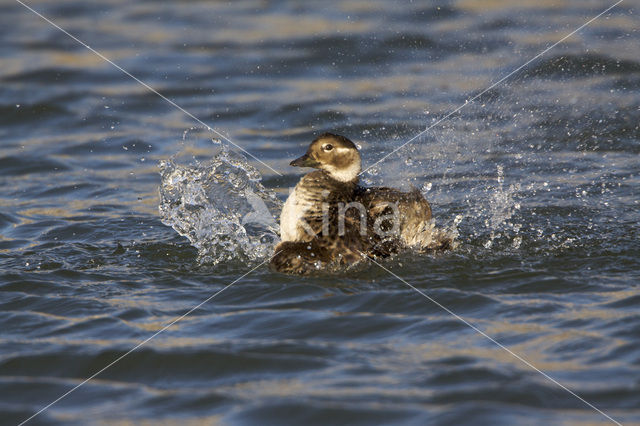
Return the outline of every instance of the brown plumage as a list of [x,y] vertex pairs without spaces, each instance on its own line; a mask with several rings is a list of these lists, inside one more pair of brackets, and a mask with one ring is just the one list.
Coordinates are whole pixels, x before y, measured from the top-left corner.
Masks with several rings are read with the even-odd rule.
[[[281,242],[275,249],[275,253],[271,261],[272,267],[281,272],[300,274],[305,274],[320,269],[327,269],[360,261],[370,251],[373,241],[366,237],[361,236],[361,224],[366,225],[367,221],[355,208],[343,208],[353,201],[357,182],[342,182],[332,178],[328,173],[318,170],[305,175],[298,184],[295,191],[300,202],[308,205],[302,220],[296,226],[297,234],[294,240]],[[340,210],[344,211],[342,227],[340,223]],[[371,234],[365,227],[365,235]]]
[[361,170],[361,160],[356,146],[348,139],[342,136],[326,133],[313,141],[305,155],[291,162],[292,166],[313,167],[319,169],[306,175],[301,179],[283,207],[281,218],[281,243],[276,246],[271,262],[271,267],[280,272],[298,274],[307,274],[320,270],[330,270],[351,265],[369,257],[386,257],[402,248],[410,246],[425,249],[435,248],[426,233],[430,232],[431,207],[418,190],[403,192],[390,188],[366,188],[358,186],[358,175]]

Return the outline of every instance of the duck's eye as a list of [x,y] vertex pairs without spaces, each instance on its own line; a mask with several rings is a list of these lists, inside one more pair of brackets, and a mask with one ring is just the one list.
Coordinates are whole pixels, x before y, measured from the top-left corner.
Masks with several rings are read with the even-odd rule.
[[326,151],[331,151],[333,148],[334,147],[330,144],[328,144],[323,147],[323,149]]

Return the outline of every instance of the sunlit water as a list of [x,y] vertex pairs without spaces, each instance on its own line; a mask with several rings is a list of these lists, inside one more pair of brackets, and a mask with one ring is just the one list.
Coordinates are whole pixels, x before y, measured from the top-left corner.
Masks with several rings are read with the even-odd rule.
[[[218,137],[15,2],[0,4],[0,312],[0,424],[19,423],[266,259],[276,239],[278,210],[302,171],[288,166],[320,131],[345,134],[360,146],[367,167],[608,6],[596,1],[452,2],[315,2],[113,2],[34,2],[30,4],[284,175],[210,140]],[[364,184],[420,189],[432,204],[437,227],[457,232],[457,249],[429,256],[409,252],[381,264],[506,346],[623,424],[640,423],[640,177],[640,63],[639,2],[625,0],[620,6],[364,174]],[[33,424],[171,423],[274,424],[605,424],[607,419],[376,265],[339,275],[302,278],[276,274],[263,265],[34,419]]]

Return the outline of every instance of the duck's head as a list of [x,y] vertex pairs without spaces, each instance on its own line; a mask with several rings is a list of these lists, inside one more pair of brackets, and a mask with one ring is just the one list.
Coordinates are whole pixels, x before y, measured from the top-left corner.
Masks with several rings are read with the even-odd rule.
[[300,167],[313,167],[324,171],[334,179],[343,182],[352,182],[357,178],[361,170],[361,160],[360,155],[355,144],[346,137],[329,133],[324,133],[314,140],[310,145],[306,154],[290,163],[290,165]]

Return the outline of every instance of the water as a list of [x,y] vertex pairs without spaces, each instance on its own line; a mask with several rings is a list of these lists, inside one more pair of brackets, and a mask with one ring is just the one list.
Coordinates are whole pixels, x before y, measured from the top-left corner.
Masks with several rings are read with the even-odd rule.
[[200,262],[206,264],[217,264],[223,261],[231,261],[242,258],[255,261],[268,259],[274,251],[275,244],[279,241],[279,228],[277,216],[283,205],[274,192],[268,190],[260,183],[261,177],[258,171],[250,165],[242,155],[230,153],[227,145],[221,145],[222,151],[211,160],[203,164],[197,163],[191,166],[178,165],[171,159],[160,163],[162,179],[160,189],[160,215],[163,223],[174,228],[179,234],[188,238],[192,245],[198,249]]
[[[211,143],[213,134],[15,2],[0,4],[0,205],[0,317],[0,423],[16,425],[257,265],[256,270],[35,418],[31,424],[167,423],[280,424],[455,424],[605,424],[605,418],[374,264],[339,276],[303,278],[274,274],[261,262],[275,238],[271,220],[301,171],[287,166],[320,131],[344,134],[359,144],[368,166],[608,6],[594,1],[496,3],[467,0],[428,3],[347,1],[323,6],[293,2],[68,2],[28,3],[283,174]],[[623,424],[640,423],[639,213],[640,81],[639,2],[626,0],[614,10],[367,172],[362,181],[404,188],[418,187],[432,203],[438,227],[458,231],[458,249],[435,255],[405,254],[381,265],[458,314]],[[162,176],[167,183],[173,172],[175,202],[187,193],[194,197],[169,212],[189,225],[178,234],[159,211]]]

